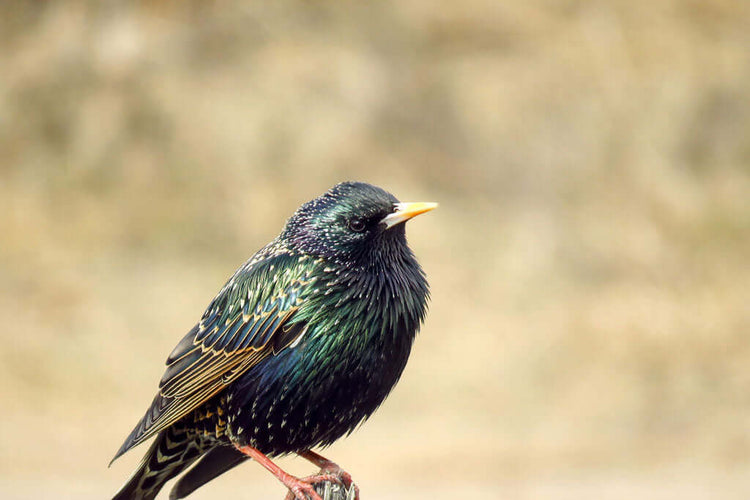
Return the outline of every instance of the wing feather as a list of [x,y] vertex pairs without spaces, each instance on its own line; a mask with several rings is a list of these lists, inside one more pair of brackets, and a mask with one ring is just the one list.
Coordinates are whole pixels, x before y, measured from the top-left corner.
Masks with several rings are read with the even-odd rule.
[[[150,408],[117,453],[115,459],[129,449],[169,426],[224,389],[231,382],[268,356],[277,354],[305,332],[305,322],[293,320],[301,304],[305,288],[311,281],[304,272],[294,267],[296,260],[288,256],[279,256],[244,266],[238,271],[209,305],[200,321],[178,344],[168,357],[166,369],[159,385],[159,391]],[[268,290],[258,284],[274,283]],[[269,275],[279,279],[268,280]]]

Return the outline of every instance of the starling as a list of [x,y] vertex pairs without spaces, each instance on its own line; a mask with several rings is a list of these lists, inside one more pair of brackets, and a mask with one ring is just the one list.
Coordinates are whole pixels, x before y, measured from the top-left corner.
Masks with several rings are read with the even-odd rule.
[[[157,436],[135,472],[113,499],[154,499],[165,482],[195,464],[172,488],[170,499],[183,498],[202,485],[250,457],[271,472],[290,490],[288,498],[321,500],[313,486],[326,480],[353,487],[350,476],[335,464],[311,450],[326,446],[352,431],[378,408],[400,378],[417,332],[425,316],[429,292],[426,277],[406,242],[404,221],[435,208],[435,203],[401,203],[385,190],[362,182],[343,182],[298,209],[286,223],[280,234],[237,270],[210,303],[200,319],[168,356],[158,392],[146,413],[121,446],[114,459],[153,436]],[[300,479],[285,472],[268,458],[294,453],[321,467],[319,474]]]

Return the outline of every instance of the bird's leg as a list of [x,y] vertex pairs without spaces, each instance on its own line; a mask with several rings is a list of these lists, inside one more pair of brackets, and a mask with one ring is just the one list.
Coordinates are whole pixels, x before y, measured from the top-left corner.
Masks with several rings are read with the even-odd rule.
[[300,479],[286,472],[258,450],[248,445],[244,446],[235,445],[237,450],[256,461],[275,476],[288,488],[295,499],[300,500],[322,500],[320,496],[315,490],[313,484],[336,479],[334,476],[326,477],[326,475],[317,476],[313,478],[308,478]]
[[307,450],[299,453],[299,455],[317,466],[321,468],[321,472],[334,475],[348,488],[353,488],[355,494],[354,499],[359,500],[359,489],[353,482],[351,475],[334,462],[310,450]]

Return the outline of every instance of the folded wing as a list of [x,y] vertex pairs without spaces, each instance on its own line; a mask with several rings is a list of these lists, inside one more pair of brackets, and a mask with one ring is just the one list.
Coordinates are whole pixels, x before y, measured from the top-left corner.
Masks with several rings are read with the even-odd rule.
[[310,279],[294,265],[297,260],[287,256],[278,256],[244,266],[234,275],[208,307],[201,320],[179,343],[168,357],[166,370],[160,382],[159,391],[148,410],[114,457],[113,461],[131,448],[171,425],[220,392],[230,383],[266,357],[279,353],[303,334],[306,326],[303,321],[295,321],[295,315],[303,301]]

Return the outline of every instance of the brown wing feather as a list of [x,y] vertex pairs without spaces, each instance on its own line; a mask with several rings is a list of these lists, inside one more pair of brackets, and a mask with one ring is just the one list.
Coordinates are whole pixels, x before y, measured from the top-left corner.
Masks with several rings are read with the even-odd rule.
[[[160,383],[160,389],[151,406],[117,453],[115,459],[131,448],[171,425],[221,391],[230,383],[266,357],[275,354],[292,343],[305,331],[304,323],[297,323],[292,320],[302,301],[298,294],[307,281],[303,278],[293,281],[276,295],[269,298],[257,306],[254,312],[248,314],[248,307],[239,307],[231,312],[223,309],[229,301],[226,295],[235,289],[231,280],[209,306],[203,319],[210,316],[207,326],[213,331],[207,332],[202,321],[187,334],[171,353],[167,361],[167,368]],[[217,321],[216,314],[221,316]]]

